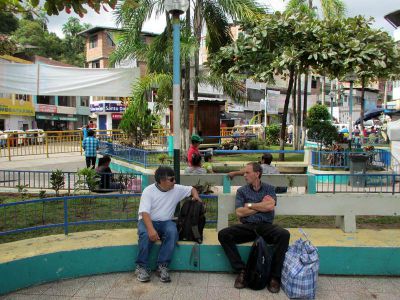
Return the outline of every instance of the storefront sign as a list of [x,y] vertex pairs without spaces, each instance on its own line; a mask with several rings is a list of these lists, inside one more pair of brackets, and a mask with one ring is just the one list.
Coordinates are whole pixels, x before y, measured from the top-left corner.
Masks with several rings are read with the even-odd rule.
[[112,113],[111,116],[112,116],[112,120],[121,120],[123,115],[124,114],[118,113]]
[[39,104],[36,105],[36,110],[40,112],[51,113],[57,113],[57,106],[53,105]]
[[90,104],[90,112],[104,112],[104,103],[96,103],[94,104]]
[[57,116],[48,115],[44,115],[38,114],[36,115],[36,119],[45,120],[62,121],[69,121],[76,122],[77,120],[77,118],[76,117],[64,116],[55,115]]
[[115,103],[106,103],[105,106],[105,111],[108,112],[124,112],[125,110],[125,106],[121,104]]
[[0,98],[0,115],[10,115],[29,116],[33,116],[35,115],[35,111],[34,107],[32,103],[29,98],[27,101],[21,100],[15,100],[4,98]]

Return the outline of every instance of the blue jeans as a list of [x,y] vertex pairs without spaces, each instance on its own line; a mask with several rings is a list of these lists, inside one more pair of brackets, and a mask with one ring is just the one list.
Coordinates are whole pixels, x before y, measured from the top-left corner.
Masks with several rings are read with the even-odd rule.
[[[159,236],[161,240],[161,246],[159,252],[157,261],[157,265],[168,265],[171,260],[175,246],[178,240],[178,235],[177,228],[175,222],[170,220],[168,221],[153,221],[153,225]],[[142,267],[147,268],[149,267],[148,260],[149,254],[151,250],[153,243],[149,238],[146,227],[142,219],[138,224],[138,233],[139,237],[138,248],[138,255],[136,260],[136,264]]]

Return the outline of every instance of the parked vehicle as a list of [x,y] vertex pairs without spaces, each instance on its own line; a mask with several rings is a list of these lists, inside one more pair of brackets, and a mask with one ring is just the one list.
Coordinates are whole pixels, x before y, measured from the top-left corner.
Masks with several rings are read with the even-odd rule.
[[255,135],[260,139],[262,139],[264,135],[264,128],[262,125],[258,124],[259,125],[237,125],[233,127],[233,134],[235,137],[235,134],[240,135]]
[[7,134],[7,138],[10,138],[10,146],[16,147],[14,146],[16,146],[25,144],[26,136],[25,132],[21,130],[7,130],[3,132],[6,134]]
[[29,142],[29,144],[37,144],[44,143],[45,139],[45,134],[44,130],[40,129],[31,129],[25,131]]

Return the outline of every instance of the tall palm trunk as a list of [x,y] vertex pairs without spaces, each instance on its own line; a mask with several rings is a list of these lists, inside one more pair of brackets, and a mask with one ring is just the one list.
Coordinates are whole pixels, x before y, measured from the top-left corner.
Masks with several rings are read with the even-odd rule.
[[194,76],[194,90],[193,94],[194,100],[194,125],[193,132],[197,133],[199,129],[198,118],[198,94],[199,72],[199,56],[201,39],[202,25],[202,12],[203,0],[197,0],[194,12],[194,33],[198,49],[195,51],[194,60],[195,65]]
[[365,79],[366,78],[362,77],[361,82],[361,104],[360,117],[361,121],[360,125],[361,127],[361,131],[363,131],[364,127],[364,122],[363,122],[365,111],[364,112],[365,100]]
[[297,121],[296,119],[297,124],[296,129],[296,141],[294,149],[297,150],[299,149],[300,140],[301,124],[301,117],[302,119],[301,110],[301,74],[299,74],[297,80],[298,80],[297,85],[297,111],[296,116],[297,114]]
[[293,126],[292,139],[292,144],[293,146],[296,144],[297,136],[297,122],[296,124],[297,116],[297,103],[296,99],[297,93],[297,81],[298,73],[295,73],[294,77],[294,81],[292,91],[292,117],[291,122]]
[[[185,56],[185,87],[184,104],[183,108],[184,110],[183,114],[184,114],[183,120],[184,120],[183,126],[183,130],[184,138],[182,139],[183,143],[184,154],[185,153],[186,153],[189,147],[189,123],[190,101],[190,76],[191,72],[190,65],[190,55]],[[190,6],[186,13],[186,33],[188,36],[191,30],[190,13],[190,12]]]
[[[280,134],[280,150],[283,151],[285,146],[286,126],[288,110],[290,99],[292,89],[294,80],[294,66],[290,67],[288,87],[285,100],[284,108],[282,118],[282,124]],[[284,161],[284,154],[283,152],[279,154],[279,161]]]
[[302,147],[304,147],[305,143],[306,134],[305,121],[307,117],[307,113],[308,105],[307,101],[308,93],[308,71],[306,71],[305,76],[304,84],[303,97],[303,109],[302,128]]

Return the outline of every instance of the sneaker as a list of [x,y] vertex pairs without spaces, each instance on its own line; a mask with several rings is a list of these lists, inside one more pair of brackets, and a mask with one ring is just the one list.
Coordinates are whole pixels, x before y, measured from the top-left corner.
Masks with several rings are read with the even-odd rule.
[[160,281],[165,283],[170,282],[171,282],[171,279],[169,274],[168,269],[166,265],[159,265],[157,271],[158,276],[160,277]]
[[146,282],[150,281],[150,272],[145,268],[141,266],[137,266],[135,272],[137,276],[137,280],[141,282]]

